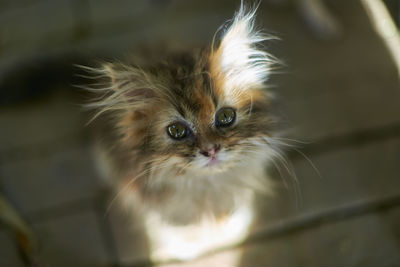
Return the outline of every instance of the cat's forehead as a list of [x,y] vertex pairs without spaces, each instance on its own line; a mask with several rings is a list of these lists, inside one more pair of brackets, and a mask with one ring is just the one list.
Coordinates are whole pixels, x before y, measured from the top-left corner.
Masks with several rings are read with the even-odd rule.
[[201,55],[186,54],[171,59],[164,67],[163,73],[167,82],[166,87],[168,100],[172,105],[182,116],[186,116],[188,114],[196,114],[201,117],[208,111],[212,112],[218,104],[223,95],[218,95],[214,88],[214,85],[210,75],[208,62],[205,61]]
[[170,101],[170,109],[183,119],[188,120],[196,124],[209,124],[215,112],[219,105],[219,101],[221,98],[217,98],[212,91],[212,88],[209,88],[208,85],[203,85],[202,78],[197,78],[196,82],[193,80],[189,83],[182,87],[174,89],[174,97]]
[[234,94],[227,91],[217,74],[215,69],[211,68],[209,52],[205,50],[194,54],[182,54],[165,61],[161,69],[162,80],[166,81],[165,88],[167,90],[166,99],[170,109],[169,115],[175,113],[182,118],[197,124],[210,124],[214,118],[216,111],[223,107],[230,107],[238,109],[248,104],[251,98],[251,92],[247,92],[241,90]]

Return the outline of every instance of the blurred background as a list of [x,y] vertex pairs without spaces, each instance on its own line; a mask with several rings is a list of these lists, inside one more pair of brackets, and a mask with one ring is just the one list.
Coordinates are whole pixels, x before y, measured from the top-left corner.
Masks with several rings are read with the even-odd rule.
[[[257,25],[280,39],[268,42],[265,48],[284,63],[269,82],[275,95],[273,112],[280,118],[282,131],[294,148],[287,147],[289,172],[282,163],[271,170],[272,178],[277,184],[275,195],[258,199],[258,218],[250,238],[245,245],[242,266],[378,266],[389,267],[400,266],[400,47],[398,39],[398,27],[400,20],[400,0],[322,0],[323,8],[311,9],[309,0],[263,0],[258,10]],[[167,43],[178,43],[184,46],[197,46],[209,43],[218,27],[231,18],[240,4],[240,0],[200,1],[170,0],[99,1],[87,0],[0,0],[0,188],[3,195],[0,202],[0,266],[147,266],[147,251],[139,230],[127,230],[136,224],[115,207],[107,211],[111,194],[103,184],[95,170],[90,138],[81,106],[85,101],[79,89],[71,85],[84,83],[77,75],[82,73],[74,64],[94,64],[100,60],[122,60],[139,48]],[[29,250],[33,250],[35,265],[29,264]],[[33,234],[37,240],[34,246],[27,236]]]

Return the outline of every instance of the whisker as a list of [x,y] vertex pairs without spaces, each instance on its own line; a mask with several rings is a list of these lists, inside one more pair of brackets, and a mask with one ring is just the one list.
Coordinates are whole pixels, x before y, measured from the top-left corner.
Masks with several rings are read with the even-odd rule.
[[104,217],[106,217],[110,211],[111,209],[111,208],[115,202],[121,195],[123,193],[127,190],[130,185],[131,185],[137,180],[141,177],[146,174],[146,172],[150,169],[146,169],[140,173],[133,178],[120,190],[117,193],[110,202],[105,212]]
[[273,156],[275,156],[281,163],[287,172],[294,182],[294,184],[293,188],[295,192],[296,201],[296,205],[299,207],[301,205],[302,201],[302,197],[300,185],[299,180],[296,173],[295,173],[293,164],[291,162],[284,154],[280,149],[279,146],[281,146],[285,145],[295,149],[293,145],[291,145],[284,143],[285,142],[275,140],[272,138],[264,136],[265,137],[261,137],[261,141],[264,141],[266,144],[270,146]]
[[160,166],[160,165],[151,166],[153,165],[151,164],[155,162],[158,160],[152,159],[150,160],[149,160],[143,165],[151,167],[144,168],[144,170],[131,179],[121,190],[119,190],[112,200],[110,202],[105,212],[104,216],[106,216],[110,211],[112,207],[115,202],[121,195],[123,193],[128,189],[130,185],[131,185],[140,178],[146,175],[151,174],[149,173]]
[[249,116],[250,116],[252,112],[253,106],[253,98],[251,94],[250,96],[250,101]]
[[290,138],[278,137],[273,137],[273,139],[279,140],[290,141],[295,143],[307,145],[312,143],[310,142],[299,140],[294,139]]
[[[309,157],[300,150],[298,149],[296,145],[293,145],[289,144],[279,141],[277,141],[277,143],[278,145],[287,146],[291,148],[292,149],[300,155],[307,161],[318,176],[319,178],[323,178],[322,177],[318,169]],[[269,140],[273,139],[277,139],[275,138],[269,138]],[[294,141],[296,141],[292,139],[290,139],[288,140]],[[272,140],[275,141],[276,143],[276,140]]]
[[279,159],[286,170],[294,182],[294,187],[293,187],[295,191],[296,203],[297,207],[301,206],[302,200],[303,199],[302,196],[299,179],[298,179],[297,175],[294,170],[294,168],[290,161],[279,151],[275,148],[274,151],[275,156]]
[[278,172],[281,179],[285,187],[285,188],[289,188],[289,186],[285,178],[284,179],[285,175],[284,177],[282,170],[277,163],[274,158],[272,158],[270,159],[272,163]]
[[322,179],[322,176],[320,172],[313,162],[312,161],[308,156],[298,149],[293,148],[295,149],[294,150],[306,159],[306,160],[311,166],[320,179]]

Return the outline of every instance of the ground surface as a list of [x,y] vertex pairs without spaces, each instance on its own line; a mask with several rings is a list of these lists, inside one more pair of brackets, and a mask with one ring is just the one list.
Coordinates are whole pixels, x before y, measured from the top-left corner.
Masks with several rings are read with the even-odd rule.
[[[344,34],[337,40],[327,42],[316,39],[306,28],[295,9],[289,6],[278,7],[262,3],[258,13],[258,22],[283,40],[269,43],[270,52],[287,64],[272,80],[276,94],[275,112],[282,119],[290,137],[307,142],[299,147],[315,165],[316,171],[305,157],[295,152],[289,153],[298,181],[298,186],[283,170],[283,178],[287,184],[281,183],[274,196],[259,199],[259,218],[254,231],[297,216],[326,210],[363,199],[388,196],[400,193],[400,88],[396,70],[382,42],[373,30],[359,1],[329,1],[329,6],[340,20]],[[107,213],[108,197],[95,171],[89,139],[85,132],[85,121],[76,102],[64,88],[51,91],[33,101],[0,107],[0,169],[1,187],[5,194],[33,227],[41,242],[40,257],[51,266],[109,266],[113,264],[132,264],[146,256],[145,247],[137,237],[138,233],[125,231],[133,223],[116,208]],[[152,43],[161,40],[181,40],[196,44],[210,40],[217,27],[232,15],[238,1],[170,1],[167,5],[160,1],[102,1],[60,1],[37,1],[10,2],[0,12],[3,40],[0,44],[0,68],[3,75],[18,62],[46,55],[56,55],[71,52],[95,58],[99,54],[117,58],[124,55],[139,42]],[[246,247],[242,266],[385,266],[400,266],[400,207],[388,210],[325,223],[272,240],[262,239]],[[12,237],[4,228],[0,228],[0,266],[23,266],[12,243]],[[280,179],[277,170],[274,180]]]

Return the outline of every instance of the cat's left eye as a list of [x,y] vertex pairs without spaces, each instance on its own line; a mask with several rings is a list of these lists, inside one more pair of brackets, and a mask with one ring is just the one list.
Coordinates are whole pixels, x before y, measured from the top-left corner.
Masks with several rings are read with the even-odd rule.
[[216,126],[221,127],[227,127],[231,126],[234,122],[236,117],[236,113],[234,109],[230,108],[222,108],[216,113],[215,122]]
[[186,126],[182,123],[180,122],[176,122],[171,124],[167,127],[167,132],[170,137],[174,139],[179,140],[185,138],[188,134],[188,130]]

